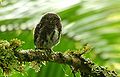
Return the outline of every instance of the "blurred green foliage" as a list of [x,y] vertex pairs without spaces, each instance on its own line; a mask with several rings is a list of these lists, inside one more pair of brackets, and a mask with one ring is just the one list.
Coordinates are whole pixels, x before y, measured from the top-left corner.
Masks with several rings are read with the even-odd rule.
[[[63,6],[64,5],[68,5],[63,3],[68,3],[72,0],[59,1],[61,0],[4,0],[0,6],[0,39],[11,40],[9,39],[17,38],[23,41],[25,41],[25,44],[21,47],[24,49],[34,49],[33,36],[33,29],[40,20],[41,17],[44,13],[49,12],[56,12],[61,18],[63,26],[61,41],[57,46],[55,46],[53,50],[63,52],[69,50],[77,50],[81,48],[85,43],[88,43],[95,49],[84,56],[87,58],[89,58],[95,62],[96,64],[106,66],[110,69],[114,70],[115,69],[120,75],[120,36],[120,5],[120,0],[84,0],[79,1],[75,0],[77,2],[71,2],[72,4],[71,5],[62,7],[58,6],[59,5]],[[22,74],[18,72],[14,71],[10,77],[61,77],[67,77],[67,75],[70,77],[74,77],[72,76],[70,68],[66,65],[62,65],[54,63],[49,63],[45,66],[42,66],[40,72],[36,73],[33,69],[29,68],[27,64],[26,65],[26,72]],[[0,74],[1,76],[2,77],[2,74]]]

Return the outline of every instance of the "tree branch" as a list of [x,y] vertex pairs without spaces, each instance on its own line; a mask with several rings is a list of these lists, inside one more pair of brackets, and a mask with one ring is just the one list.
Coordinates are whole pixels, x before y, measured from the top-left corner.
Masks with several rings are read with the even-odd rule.
[[73,71],[77,72],[79,71],[81,72],[81,76],[84,77],[117,77],[117,74],[113,71],[107,70],[107,68],[101,66],[97,66],[91,61],[82,57],[80,53],[76,53],[72,52],[64,53],[56,52],[58,53],[54,52],[49,54],[47,52],[49,51],[41,50],[22,50],[22,52],[20,52],[16,53],[16,57],[17,56],[19,61],[23,61],[27,62],[25,61],[29,62],[34,61],[40,62],[41,61],[45,61],[56,62],[62,64],[67,64],[71,66],[72,66],[73,70]]
[[7,73],[13,69],[15,69],[19,66],[20,66],[21,61],[22,62],[30,62],[34,61],[38,63],[42,62],[43,61],[44,61],[54,62],[62,64],[67,64],[71,67],[73,72],[80,72],[81,77],[117,77],[117,74],[113,71],[107,70],[107,68],[100,66],[95,65],[93,62],[87,59],[83,58],[81,53],[72,51],[68,51],[64,53],[56,52],[52,52],[50,53],[49,51],[45,50],[20,50],[16,49],[23,43],[19,40],[15,39],[13,40],[9,41],[11,42],[5,41],[0,41],[0,66],[3,70],[3,72]]

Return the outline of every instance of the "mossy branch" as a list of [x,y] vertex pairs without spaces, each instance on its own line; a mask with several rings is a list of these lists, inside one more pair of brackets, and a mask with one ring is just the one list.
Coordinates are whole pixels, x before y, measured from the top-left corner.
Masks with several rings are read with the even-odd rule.
[[0,41],[0,66],[3,70],[5,72],[11,71],[12,69],[16,69],[20,64],[22,62],[31,62],[36,61],[34,62],[39,63],[43,61],[56,62],[62,64],[68,64],[72,69],[73,73],[75,72],[79,72],[81,73],[81,77],[117,77],[117,74],[113,71],[107,70],[107,68],[100,66],[98,66],[91,61],[82,57],[82,54],[78,52],[70,51],[64,52],[66,53],[55,52],[47,53],[50,51],[44,50],[19,50],[15,48],[19,47],[22,43],[20,40],[14,39],[9,42],[7,41]]

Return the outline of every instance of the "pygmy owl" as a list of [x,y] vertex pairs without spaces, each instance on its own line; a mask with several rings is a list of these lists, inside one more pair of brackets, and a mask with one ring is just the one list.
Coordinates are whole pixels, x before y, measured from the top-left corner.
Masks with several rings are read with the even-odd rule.
[[34,32],[34,41],[35,47],[36,49],[45,50],[51,50],[51,48],[57,44],[59,42],[61,33],[62,27],[60,20],[60,17],[57,15],[53,13],[48,13],[44,15],[43,16],[40,21],[37,25]]

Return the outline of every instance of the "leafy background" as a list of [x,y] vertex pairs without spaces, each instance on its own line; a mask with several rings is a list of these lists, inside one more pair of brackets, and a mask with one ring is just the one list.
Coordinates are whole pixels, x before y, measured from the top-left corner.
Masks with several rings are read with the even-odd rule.
[[[68,50],[78,50],[82,48],[82,46],[86,43],[88,43],[95,49],[83,56],[89,58],[93,61],[98,65],[106,66],[107,67],[111,70],[116,70],[119,75],[120,73],[120,0],[63,0],[65,1],[59,0],[0,0],[0,39],[11,40],[9,39],[18,38],[22,40],[26,42],[25,43],[22,47],[24,49],[34,49],[33,36],[34,27],[35,27],[38,22],[39,22],[42,15],[47,12],[54,12],[58,14],[61,18],[63,26],[62,36],[61,38],[61,42],[56,46],[54,48],[55,51],[63,52]],[[48,64],[42,66],[40,72],[35,72],[35,70],[31,69],[27,63],[25,66],[25,71],[27,72],[20,73],[15,71],[8,77],[73,77],[73,76],[70,69],[67,65],[62,65],[55,63],[46,63]],[[4,77],[2,73],[0,73],[0,77]],[[77,72],[77,77],[79,77],[79,75]]]

